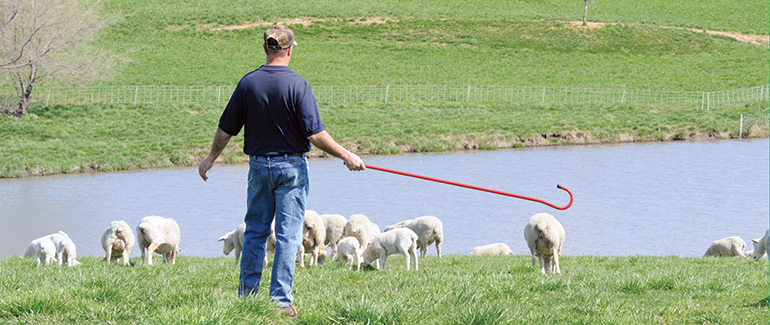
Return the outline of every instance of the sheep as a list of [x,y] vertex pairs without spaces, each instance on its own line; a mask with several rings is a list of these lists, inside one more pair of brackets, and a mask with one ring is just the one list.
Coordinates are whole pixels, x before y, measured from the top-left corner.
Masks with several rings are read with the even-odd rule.
[[337,247],[338,253],[337,253],[335,261],[345,262],[349,265],[349,269],[352,269],[353,260],[355,257],[356,270],[360,270],[360,267],[362,262],[362,258],[361,256],[363,252],[358,241],[355,237],[345,237],[337,243]]
[[408,228],[414,231],[418,236],[418,248],[420,248],[422,259],[427,256],[429,246],[434,242],[436,247],[438,257],[441,258],[441,245],[443,241],[443,224],[437,217],[431,216],[425,216],[414,219],[403,221],[385,228],[385,232],[398,228]]
[[62,265],[65,261],[69,267],[80,265],[80,262],[76,260],[76,246],[67,234],[60,230],[59,232],[49,235],[56,249],[56,256],[58,261],[58,265]]
[[731,257],[738,256],[743,257],[746,244],[743,239],[738,236],[731,236],[733,237],[728,237],[712,242],[711,246],[707,250],[703,256],[704,257]]
[[562,253],[562,246],[565,239],[565,231],[562,225],[552,216],[546,213],[539,213],[532,216],[530,220],[526,225],[524,231],[524,236],[531,253],[533,267],[536,267],[536,258],[539,258],[541,274],[552,273],[561,274],[559,264],[559,257]]
[[42,264],[46,265],[50,265],[55,258],[56,252],[56,247],[55,245],[49,236],[44,236],[31,241],[23,256],[26,257],[30,257],[34,256],[36,259],[36,268]]
[[418,258],[416,252],[418,237],[416,233],[408,228],[400,228],[374,235],[369,243],[364,250],[361,256],[363,260],[362,266],[367,266],[375,263],[375,269],[384,269],[388,255],[399,253],[405,258],[406,270],[410,270],[410,254],[414,262],[414,270],[418,271]]
[[321,217],[323,220],[326,231],[326,236],[324,241],[324,245],[328,245],[332,248],[332,252],[331,259],[335,260],[338,250],[337,243],[343,239],[345,224],[347,223],[347,219],[343,216],[338,214],[322,214]]
[[359,241],[364,251],[372,237],[381,232],[379,226],[372,222],[363,214],[354,214],[349,217],[344,229],[344,237],[354,237]]
[[752,239],[752,243],[754,248],[752,254],[753,258],[758,261],[767,253],[770,253],[769,244],[770,246],[770,229],[768,229],[763,237],[759,239]]
[[104,260],[108,262],[108,263],[122,257],[122,264],[125,266],[130,266],[129,257],[131,251],[135,243],[135,238],[132,229],[125,221],[121,220],[119,221],[112,221],[102,235],[101,240],[101,244],[106,253]]
[[504,243],[494,243],[496,244],[491,244],[483,246],[475,247],[469,256],[491,256],[508,255],[512,255],[513,253],[509,246]]
[[[223,254],[228,255],[231,251],[235,250],[235,266],[238,267],[240,258],[241,252],[243,248],[244,234],[246,227],[246,223],[241,223],[236,229],[227,233],[219,238],[218,241],[223,241]],[[267,261],[267,257],[265,257],[265,261],[263,265],[266,265]]]
[[304,258],[305,254],[305,248],[309,249],[312,255],[310,261],[310,266],[314,265],[318,266],[319,253],[323,250],[325,255],[324,243],[326,235],[326,231],[323,220],[317,212],[312,210],[305,210],[302,241],[300,248],[300,267],[305,268]]
[[[140,220],[140,224],[136,227],[137,233],[137,242],[141,251],[142,262],[152,266],[152,257],[154,251],[164,256],[164,263],[169,262],[173,265],[175,261],[176,254],[180,251],[179,244],[181,237],[180,231],[178,225],[174,219],[157,216],[147,216]],[[147,258],[145,258],[145,249],[147,249]]]

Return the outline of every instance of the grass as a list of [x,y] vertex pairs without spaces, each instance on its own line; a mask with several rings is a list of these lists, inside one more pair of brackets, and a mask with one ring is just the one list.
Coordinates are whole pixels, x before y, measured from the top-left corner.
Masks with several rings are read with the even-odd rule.
[[[716,139],[738,138],[740,114],[744,115],[744,137],[767,137],[769,133],[767,117],[770,113],[766,104],[705,111],[698,109],[656,109],[624,106],[590,107],[583,106],[551,107],[514,106],[503,104],[364,104],[321,107],[321,115],[328,130],[337,141],[361,154],[394,154],[398,153],[510,148],[539,145]],[[222,108],[216,107],[181,105],[160,107],[140,105],[95,105],[59,106],[42,107],[32,110],[29,116],[18,120],[0,115],[0,177],[15,177],[96,171],[110,171],[195,165],[208,153]],[[223,153],[221,162],[243,162],[246,157],[242,152],[243,136],[235,136]],[[321,155],[315,148],[311,156]]]
[[[449,255],[439,259],[433,256],[420,260],[420,271],[404,271],[403,258],[394,254],[385,270],[348,271],[341,263],[330,263],[297,271],[294,290],[295,304],[300,312],[298,323],[313,324],[480,324],[607,323],[618,324],[655,323],[674,324],[695,323],[760,324],[768,320],[768,260],[757,262],[748,258],[698,258],[635,256],[624,257],[568,256],[561,257],[562,276],[541,275],[531,267],[530,256],[482,257]],[[13,257],[0,260],[0,321],[16,323],[263,323],[281,322],[266,295],[270,272],[265,272],[259,294],[253,299],[239,299],[236,294],[238,271],[233,267],[232,258],[206,258],[181,256],[175,265],[141,266],[141,259],[133,259],[131,268],[108,264],[95,257],[81,257],[82,265],[76,268],[50,266],[35,269],[33,260]]]

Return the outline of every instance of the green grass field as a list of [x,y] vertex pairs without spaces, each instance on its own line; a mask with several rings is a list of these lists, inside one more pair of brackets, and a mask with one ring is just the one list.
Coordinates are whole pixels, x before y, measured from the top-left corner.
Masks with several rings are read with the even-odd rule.
[[[294,292],[299,324],[692,324],[760,324],[768,322],[768,261],[745,258],[698,258],[634,256],[625,257],[565,256],[560,259],[562,275],[542,275],[532,267],[530,256],[476,257],[453,255],[420,259],[420,271],[405,271],[402,256],[390,256],[386,270],[350,271],[340,263],[329,263],[306,269],[297,269]],[[174,266],[162,264],[150,267],[141,265],[141,259],[134,258],[132,268],[109,264],[96,257],[81,258],[82,265],[74,268],[51,266],[34,269],[34,259],[7,258],[0,261],[0,323],[63,323],[158,324],[187,323],[232,324],[282,322],[266,293],[270,272],[265,272],[258,297],[247,299],[238,298],[236,292],[238,273],[231,258],[180,257]]]

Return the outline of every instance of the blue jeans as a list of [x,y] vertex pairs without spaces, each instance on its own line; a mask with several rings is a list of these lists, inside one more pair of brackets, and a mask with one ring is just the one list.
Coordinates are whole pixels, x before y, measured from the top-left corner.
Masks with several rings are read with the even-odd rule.
[[305,206],[309,189],[307,159],[303,156],[284,156],[276,157],[252,156],[249,162],[250,168],[248,178],[246,224],[241,262],[241,270],[239,282],[238,294],[244,296],[256,294],[259,288],[266,251],[266,244],[271,228],[271,224],[275,218],[276,249],[272,268],[269,295],[280,307],[290,306],[294,300],[291,292],[294,278],[295,262],[301,240]]

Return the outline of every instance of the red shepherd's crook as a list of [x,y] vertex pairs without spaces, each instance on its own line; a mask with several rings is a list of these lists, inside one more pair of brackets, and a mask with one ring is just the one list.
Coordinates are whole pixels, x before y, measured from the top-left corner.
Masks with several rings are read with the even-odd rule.
[[484,188],[450,181],[424,176],[375,166],[369,165],[365,165],[367,168],[392,173],[411,177],[418,178],[441,183],[483,191],[532,201],[544,204],[558,210],[566,210],[573,204],[573,195],[569,189],[557,184],[557,188],[564,190],[570,195],[570,202],[565,206],[560,207],[540,199],[525,196],[511,193]]

